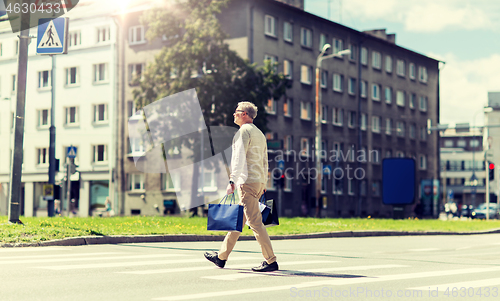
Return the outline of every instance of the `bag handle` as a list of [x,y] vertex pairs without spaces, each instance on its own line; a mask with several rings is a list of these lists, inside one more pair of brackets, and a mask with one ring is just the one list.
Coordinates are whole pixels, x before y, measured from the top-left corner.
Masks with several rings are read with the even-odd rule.
[[266,199],[265,194],[264,192],[259,200],[260,203],[265,204],[266,204]]
[[[235,205],[236,204],[234,194],[233,192],[231,195],[231,198],[229,204],[231,205],[234,200]],[[229,195],[225,195],[221,200],[219,203],[220,204],[222,204],[224,202],[225,205],[225,202],[227,199]]]

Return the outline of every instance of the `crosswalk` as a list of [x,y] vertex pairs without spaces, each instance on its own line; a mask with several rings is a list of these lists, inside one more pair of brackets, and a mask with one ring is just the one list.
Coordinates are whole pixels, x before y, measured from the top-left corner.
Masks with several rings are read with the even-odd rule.
[[[392,263],[388,260],[381,262],[366,261],[338,256],[336,252],[317,252],[302,256],[290,254],[279,254],[280,271],[268,273],[253,273],[251,267],[257,265],[262,259],[260,253],[233,253],[225,268],[219,269],[205,259],[200,250],[162,250],[123,248],[105,252],[91,248],[47,248],[20,249],[0,250],[0,267],[5,268],[14,265],[18,268],[43,271],[47,277],[58,275],[56,271],[65,271],[71,273],[86,272],[77,275],[86,275],[93,271],[99,271],[113,280],[113,275],[119,275],[131,283],[139,279],[167,279],[173,280],[186,279],[201,286],[199,290],[189,292],[178,290],[165,291],[163,296],[158,293],[147,300],[213,300],[218,298],[251,295],[278,293],[302,292],[323,287],[340,288],[367,286],[379,283],[390,283],[391,287],[398,286],[402,292],[417,291],[429,293],[438,291],[444,293],[451,288],[474,289],[483,287],[492,288],[500,285],[500,278],[493,276],[500,271],[500,265],[464,267],[435,268],[430,265],[424,269],[416,263],[396,261]],[[226,285],[230,283],[245,283],[244,287]],[[430,249],[413,249],[414,252],[430,252]],[[464,274],[471,280],[464,281]]]

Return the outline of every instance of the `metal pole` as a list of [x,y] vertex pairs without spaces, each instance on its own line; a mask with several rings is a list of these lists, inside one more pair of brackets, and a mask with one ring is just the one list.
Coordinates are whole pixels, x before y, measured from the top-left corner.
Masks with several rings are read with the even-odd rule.
[[[26,13],[21,12],[20,26],[21,30],[19,37],[18,66],[17,79],[17,95],[16,112],[14,118],[14,150],[12,156],[12,162],[9,186],[9,203],[8,218],[10,223],[22,223],[19,219],[20,211],[21,188],[22,184],[21,180],[22,174],[23,152],[24,127],[26,92],[27,69],[28,51],[28,45],[30,41],[29,32],[30,15],[28,9]],[[26,0],[22,0],[21,8],[26,3],[29,7],[30,1]]]
[[[361,53],[362,41],[358,45],[358,82],[359,80],[358,87],[358,106],[357,110],[358,124],[358,145],[357,149],[360,150],[362,142],[362,132],[361,128],[362,124],[361,115],[361,101],[362,103],[361,95],[362,87],[361,89],[362,81],[362,66],[361,61],[362,57]],[[362,199],[359,188],[361,184],[361,180],[357,180],[358,194],[358,206],[357,211],[358,209],[357,215],[361,218],[361,213]],[[361,162],[357,161],[357,167],[361,169]],[[367,84],[366,90],[369,88]],[[368,123],[368,120],[365,121]],[[368,182],[367,185],[368,187]]]
[[[67,192],[66,190],[67,196],[66,195],[67,205],[67,216],[69,216],[71,199],[71,180],[70,178],[71,176],[74,163],[74,158],[71,158],[67,157],[67,171],[66,169],[67,177]],[[64,210],[61,210],[61,214],[63,211]]]
[[[55,149],[55,69],[55,55],[50,55],[52,60],[51,79],[51,115],[50,137],[49,158],[49,162],[48,179],[50,185],[51,183],[54,188],[55,186],[55,174],[56,170]],[[54,200],[48,200],[47,206],[48,216],[53,218],[54,214]]]
[[486,211],[486,220],[489,220],[489,208],[490,198],[489,187],[490,183],[489,178],[489,166],[486,160],[486,155],[485,158],[485,164],[486,182],[486,193],[485,197],[487,210]]
[[319,205],[319,201],[321,194],[321,182],[322,178],[320,153],[321,147],[321,141],[322,135],[321,128],[320,113],[322,108],[321,94],[319,88],[320,73],[321,61],[321,57],[324,53],[323,51],[317,59],[316,74],[316,103],[315,122],[316,130],[315,143],[316,177],[316,195],[315,206],[316,204],[315,213],[315,217],[319,217],[320,210]]

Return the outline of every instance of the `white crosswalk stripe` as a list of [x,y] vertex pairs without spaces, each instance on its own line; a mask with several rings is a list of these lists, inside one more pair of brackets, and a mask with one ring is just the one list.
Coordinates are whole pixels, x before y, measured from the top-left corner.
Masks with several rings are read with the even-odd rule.
[[437,285],[431,285],[419,287],[407,288],[407,290],[419,290],[423,291],[432,290],[436,290],[436,289],[440,292],[446,291],[448,288],[450,292],[455,288],[459,290],[462,288],[469,289],[467,288],[488,287],[500,285],[500,278],[493,278],[491,279],[487,279],[471,281],[460,282],[443,284]]
[[95,261],[104,260],[112,260],[135,259],[144,259],[162,257],[169,257],[173,256],[178,257],[188,256],[183,254],[155,254],[151,255],[142,255],[120,256],[116,256],[94,257],[88,257],[88,256],[76,258],[72,257],[68,258],[42,258],[36,259],[20,260],[0,261],[0,265],[11,264],[41,263],[57,262],[70,261],[82,261],[97,260]]
[[40,258],[38,259],[51,258],[59,258],[72,257],[87,256],[106,255],[121,254],[125,254],[122,252],[102,252],[98,253],[85,253],[63,254],[43,255],[21,256],[0,257],[0,262],[8,260],[19,259],[33,259]]

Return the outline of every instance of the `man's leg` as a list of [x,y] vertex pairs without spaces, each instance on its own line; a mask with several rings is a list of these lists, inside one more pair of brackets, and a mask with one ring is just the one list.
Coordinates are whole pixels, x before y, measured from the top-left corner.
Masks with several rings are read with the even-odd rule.
[[[241,233],[242,232],[233,231],[227,233],[218,254],[218,258],[222,260],[227,260],[229,255],[233,249]],[[246,218],[244,213],[243,218],[243,226],[245,226]]]

